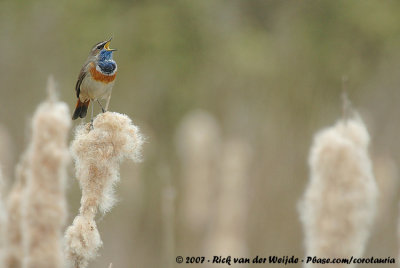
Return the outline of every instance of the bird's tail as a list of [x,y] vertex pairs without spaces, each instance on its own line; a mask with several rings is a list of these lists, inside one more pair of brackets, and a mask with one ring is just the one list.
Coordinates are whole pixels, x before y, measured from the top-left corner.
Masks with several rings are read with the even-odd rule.
[[83,118],[86,116],[88,107],[90,102],[90,100],[88,100],[85,102],[81,102],[80,99],[78,99],[75,110],[73,114],[72,119],[73,120],[77,119],[78,117]]

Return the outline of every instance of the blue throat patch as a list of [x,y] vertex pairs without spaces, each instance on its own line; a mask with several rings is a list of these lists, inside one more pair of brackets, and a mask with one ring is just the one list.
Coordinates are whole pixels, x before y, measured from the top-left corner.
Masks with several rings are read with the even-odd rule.
[[108,51],[104,49],[100,52],[99,58],[98,65],[102,72],[106,74],[111,74],[116,68],[116,64],[114,60],[112,58],[112,52],[114,51]]

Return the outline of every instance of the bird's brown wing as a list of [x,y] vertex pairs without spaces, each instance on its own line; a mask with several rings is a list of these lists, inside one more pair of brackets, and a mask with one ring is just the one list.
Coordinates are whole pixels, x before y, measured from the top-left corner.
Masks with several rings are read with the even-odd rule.
[[85,77],[87,73],[86,68],[88,64],[85,64],[82,68],[79,74],[77,82],[75,88],[77,98],[79,99],[80,91],[80,87],[82,83],[82,82]]

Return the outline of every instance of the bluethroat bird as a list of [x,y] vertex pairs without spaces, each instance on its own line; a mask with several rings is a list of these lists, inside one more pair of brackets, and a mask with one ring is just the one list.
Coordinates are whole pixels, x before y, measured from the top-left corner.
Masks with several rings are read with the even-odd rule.
[[[97,101],[102,109],[103,112],[107,111],[111,96],[112,89],[114,84],[117,71],[117,65],[113,58],[113,52],[117,49],[112,49],[109,47],[112,37],[111,39],[95,44],[91,50],[88,57],[79,74],[77,83],[75,87],[76,95],[78,99],[75,110],[72,117],[73,121],[79,117],[85,118],[90,101],[92,101],[92,109],[91,120],[93,120],[93,102]],[[105,109],[102,106],[99,99],[107,99]]]

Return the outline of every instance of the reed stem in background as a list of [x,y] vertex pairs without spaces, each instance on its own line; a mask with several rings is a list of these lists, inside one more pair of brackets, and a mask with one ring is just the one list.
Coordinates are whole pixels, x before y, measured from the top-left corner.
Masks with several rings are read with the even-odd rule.
[[247,230],[249,188],[248,187],[252,151],[248,143],[244,140],[240,138],[229,138],[223,144],[221,158],[219,162],[220,166],[220,174],[217,186],[218,190],[217,199],[215,204],[216,210],[213,223],[210,227],[205,245],[205,252],[209,255],[221,255],[248,256],[248,251],[246,230]]
[[214,117],[207,112],[200,110],[196,110],[189,113],[182,121],[177,132],[176,139],[177,149],[181,160],[182,174],[182,196],[183,200],[181,209],[184,225],[197,237],[194,239],[202,239],[210,221],[210,216],[215,200],[214,186],[218,177],[218,162],[220,155],[220,128]]
[[175,188],[172,183],[171,178],[170,170],[166,167],[162,166],[159,172],[161,177],[163,178],[164,184],[162,192],[162,202],[161,207],[162,211],[163,231],[163,240],[164,262],[166,268],[174,268],[175,264],[175,219],[175,201],[176,193]]
[[3,190],[4,183],[2,171],[0,168],[0,267],[4,267],[4,261],[5,253],[4,255],[5,249],[5,240],[6,230],[7,212],[3,201],[4,199],[4,188]]

